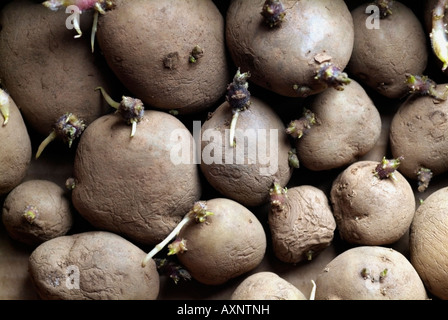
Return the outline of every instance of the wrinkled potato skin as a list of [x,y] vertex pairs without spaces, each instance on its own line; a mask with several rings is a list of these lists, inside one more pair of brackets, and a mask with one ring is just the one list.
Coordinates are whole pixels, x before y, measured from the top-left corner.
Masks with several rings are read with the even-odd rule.
[[[66,197],[65,190],[54,182],[45,180],[29,180],[20,184],[11,191],[7,196],[3,204],[2,215],[2,221],[9,235],[17,241],[31,245],[36,245],[56,237],[64,235],[69,231],[73,224],[73,219],[69,199]],[[36,206],[37,212],[37,217],[32,223],[28,222],[23,216],[25,210],[28,205]]]
[[350,84],[346,85],[343,91],[334,90],[331,88],[317,95],[309,108],[315,115],[316,122],[296,143],[296,149],[301,165],[311,170],[317,171],[338,168],[353,163],[372,149],[380,137],[382,124],[380,114],[373,102],[362,87],[352,79]]
[[171,160],[171,151],[181,143],[170,136],[177,130],[185,134],[192,149],[193,139],[187,128],[176,117],[164,112],[147,110],[142,121],[138,123],[135,136],[130,137],[131,128],[116,114],[107,115],[98,119],[86,128],[79,142],[74,162],[74,176],[76,185],[72,193],[72,201],[79,213],[95,227],[124,235],[143,244],[156,244],[163,240],[181,220],[201,194],[199,167],[193,160],[193,153],[191,149],[189,163],[175,165]]
[[[285,126],[281,119],[270,106],[260,99],[252,96],[250,108],[240,113],[236,127],[236,148],[231,147],[228,132],[233,114],[229,105],[226,101],[218,107],[210,118],[202,124],[202,134],[208,130],[215,130],[220,133],[222,140],[214,141],[214,137],[208,138],[203,135],[201,150],[202,150],[202,159],[200,167],[208,182],[223,195],[239,202],[246,206],[257,206],[266,203],[269,199],[269,190],[276,178],[282,187],[287,184],[291,177],[293,170],[289,164],[288,153],[291,149],[291,144],[285,131]],[[244,157],[244,164],[238,163],[241,159],[236,157],[239,144],[242,145],[246,130],[253,130],[253,134],[246,134],[250,141],[260,141],[262,136],[266,137],[266,150],[256,146],[246,144],[247,153]],[[215,161],[209,165],[203,158],[214,154],[209,150],[217,150],[221,149],[222,159],[220,164]],[[277,136],[278,151],[270,151],[271,143],[271,129],[276,130]],[[233,163],[226,163],[225,153],[234,154]],[[261,157],[266,157],[269,163],[263,165]],[[269,171],[272,168],[272,174],[264,174],[260,170]],[[258,138],[257,132],[258,128],[264,130]],[[276,166],[274,157],[278,157]],[[275,156],[271,152],[276,152]]]
[[397,180],[391,178],[382,180],[374,176],[373,171],[379,162],[373,161],[358,161],[340,173],[333,183],[330,194],[330,199],[338,228],[341,238],[349,243],[361,245],[386,245],[397,241],[408,231],[415,212],[415,199],[413,191],[407,179],[396,170],[394,174]]
[[[35,288],[42,299],[49,300],[152,300],[157,298],[159,291],[159,277],[154,260],[150,261],[146,267],[142,269],[141,262],[145,255],[144,251],[127,240],[115,234],[102,231],[90,231],[77,234],[55,238],[45,242],[36,248],[29,257],[29,272]],[[74,278],[74,274],[69,272],[76,266],[79,271],[79,290],[67,284]]]
[[[412,179],[417,179],[420,168],[423,167],[430,169],[435,176],[448,171],[448,164],[446,160],[448,157],[448,101],[434,102],[433,98],[425,96],[411,96],[399,107],[392,120],[390,130],[390,146],[393,157],[403,156],[404,158],[398,170],[406,177]],[[446,84],[441,84],[437,86],[438,92],[444,92]]]
[[181,230],[178,237],[186,240],[187,251],[177,255],[180,262],[190,273],[192,277],[203,284],[212,285],[220,285],[236,277],[252,270],[260,264],[265,254],[266,248],[266,234],[258,218],[249,210],[237,202],[226,198],[215,198],[207,201],[206,200],[207,210],[214,214],[209,216],[206,221],[198,224],[193,220],[186,224]]
[[[6,125],[0,125],[0,138],[3,143],[0,145],[0,195],[5,195],[22,182],[26,175],[31,162],[32,154],[32,146],[30,137],[28,131],[21,113],[11,96],[9,96],[9,104],[10,114],[8,122]],[[0,122],[3,123],[4,118],[0,115]]]
[[[131,1],[115,0],[115,8],[100,17],[97,36],[99,44],[110,67],[125,86],[137,97],[149,106],[168,110],[175,109],[182,113],[198,112],[215,104],[223,95],[230,78],[228,70],[224,34],[224,18],[211,0],[190,0],[173,2],[168,0],[137,0]],[[205,51],[196,63],[189,63],[189,55],[197,44]],[[168,58],[172,63],[163,62]]]
[[[428,298],[425,288],[422,281],[414,268],[404,255],[394,249],[378,246],[362,246],[349,249],[336,256],[316,277],[316,300],[424,300]],[[365,267],[370,273],[369,278],[365,279],[362,271]],[[380,281],[380,274],[387,268],[386,276]]]
[[[75,30],[66,29],[65,21],[69,16],[62,9],[55,12],[46,8],[40,3],[25,0],[11,1],[1,12],[0,21],[2,28],[0,34],[0,82],[9,92],[22,112],[27,124],[40,134],[47,136],[50,132],[57,119],[67,112],[73,113],[88,124],[111,109],[95,88],[102,85],[109,93],[118,85],[102,58],[91,52],[89,32],[85,32],[81,38],[74,40]],[[84,12],[80,19],[82,31],[90,30],[92,18],[91,12]]]
[[409,246],[410,260],[422,279],[428,291],[439,298],[444,300],[448,299],[448,276],[443,266],[447,265],[448,261],[448,252],[446,244],[448,237],[448,200],[447,202],[448,190],[446,186],[429,195],[417,209],[410,230]]
[[260,86],[283,96],[296,97],[301,96],[293,87],[294,85],[310,87],[311,91],[306,94],[313,94],[323,91],[326,87],[314,79],[319,64],[315,58],[321,54],[330,55],[332,63],[343,70],[349,61],[353,46],[354,33],[352,17],[344,1],[336,0],[306,0],[298,1],[292,0],[282,1],[286,11],[285,19],[278,28],[270,28],[264,23],[261,11],[265,0],[233,0],[228,9],[226,19],[226,39],[229,52],[235,64],[240,67],[242,72],[250,71],[251,75],[250,80]]
[[231,300],[307,300],[304,294],[296,287],[289,282],[272,272],[258,272],[249,276],[240,283],[231,295]]
[[392,15],[384,19],[379,20],[380,25],[379,29],[367,28],[366,24],[371,15],[365,13],[367,7],[370,3],[363,4],[351,11],[355,28],[353,51],[347,69],[352,75],[379,93],[389,98],[401,98],[407,94],[409,90],[406,84],[406,73],[417,75],[422,74],[426,67],[428,59],[427,41],[423,26],[412,10],[398,1],[393,1]]
[[336,227],[336,223],[327,197],[323,191],[313,186],[303,185],[287,189],[287,198],[284,209],[280,211],[271,211],[268,217],[271,234],[274,254],[282,261],[288,263],[297,263],[302,261],[308,259],[307,254],[312,250],[312,258],[319,254],[322,250],[329,246],[333,239]]

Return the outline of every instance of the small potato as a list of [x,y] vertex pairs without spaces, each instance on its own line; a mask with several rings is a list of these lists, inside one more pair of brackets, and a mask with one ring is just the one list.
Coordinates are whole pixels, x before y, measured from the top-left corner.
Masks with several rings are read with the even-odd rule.
[[316,123],[300,138],[296,140],[296,149],[300,164],[311,170],[317,171],[338,168],[353,163],[372,149],[380,137],[382,124],[380,114],[373,102],[359,83],[353,80],[342,91],[334,90],[327,90],[317,95],[311,103],[309,110],[314,114]]
[[316,300],[423,300],[428,298],[424,285],[417,272],[407,258],[402,254],[394,249],[378,246],[362,246],[349,249],[343,252],[330,261],[322,271],[316,276]]
[[330,245],[333,239],[336,227],[336,223],[327,197],[323,191],[311,185],[303,185],[287,189],[283,189],[285,193],[278,194],[279,189],[276,185],[271,192],[271,209],[268,218],[274,254],[282,261],[288,263],[298,263],[305,260],[311,260],[316,257],[319,253]]
[[[408,181],[398,171],[394,171],[400,162],[396,160],[384,160],[380,162],[374,161],[358,161],[351,165],[338,175],[331,188],[330,198],[339,233],[342,239],[352,244],[365,245],[380,245],[391,244],[397,241],[408,231],[415,212],[415,199],[413,191]],[[383,176],[383,171],[393,171],[389,175]]]
[[159,291],[159,277],[154,260],[150,260],[146,268],[142,268],[140,263],[145,254],[141,249],[122,237],[113,233],[101,231],[90,231],[82,233],[58,237],[47,241],[36,248],[29,257],[29,272],[34,285],[41,299],[56,300],[82,300],[86,299],[97,300],[152,300],[157,298]]
[[234,200],[223,198],[215,198],[205,201],[206,211],[213,213],[203,222],[198,224],[195,220],[190,220],[181,230],[178,235],[178,239],[182,239],[186,245],[186,250],[177,255],[180,262],[190,273],[193,278],[202,283],[210,285],[220,285],[236,277],[252,270],[260,264],[265,254],[266,248],[266,235],[262,225],[256,216],[248,209]]
[[37,245],[56,237],[64,235],[69,231],[73,223],[73,219],[69,199],[65,194],[65,190],[54,182],[46,180],[29,180],[22,183],[13,189],[7,196],[4,202],[3,207],[2,221],[9,235],[16,240],[31,245]]
[[296,287],[273,272],[267,271],[255,273],[249,276],[242,281],[233,292],[231,296],[231,300],[307,300],[304,294]]
[[422,279],[428,291],[437,297],[444,300],[448,299],[448,275],[445,267],[448,263],[448,250],[446,245],[448,240],[448,187],[443,187],[429,195],[417,209],[410,229],[409,246],[410,260]]

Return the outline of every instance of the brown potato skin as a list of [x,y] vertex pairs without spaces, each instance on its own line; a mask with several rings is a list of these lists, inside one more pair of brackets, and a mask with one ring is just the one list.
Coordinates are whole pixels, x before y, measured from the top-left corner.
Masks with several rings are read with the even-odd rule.
[[[380,246],[361,246],[351,248],[343,252],[330,261],[327,265],[316,277],[316,300],[424,300],[428,298],[424,285],[417,272],[407,258],[402,254],[394,249]],[[387,268],[386,275],[380,281],[380,274]],[[364,277],[367,273],[362,270],[366,268],[370,274],[366,279]]]
[[304,96],[293,89],[294,85],[310,87],[310,91],[307,95],[313,94],[323,91],[326,87],[314,79],[317,70],[320,64],[317,57],[322,54],[331,56],[331,62],[343,70],[349,61],[353,46],[354,34],[352,17],[344,1],[336,0],[303,0],[299,2],[292,0],[282,1],[286,11],[285,19],[278,28],[271,28],[265,25],[261,12],[265,0],[232,0],[228,9],[226,19],[226,40],[230,55],[235,65],[241,68],[242,72],[250,71],[252,82],[262,87],[284,96],[293,97]]
[[143,244],[156,244],[163,240],[181,220],[201,194],[201,188],[198,165],[193,161],[192,152],[188,163],[174,164],[171,160],[171,151],[178,143],[170,137],[176,129],[187,133],[191,149],[193,139],[189,131],[176,117],[164,112],[147,110],[143,119],[138,123],[135,136],[130,138],[131,128],[116,114],[105,115],[99,118],[86,128],[79,142],[75,156],[73,173],[76,185],[72,193],[73,204],[79,213],[95,227],[125,235]]
[[[36,248],[29,257],[29,273],[35,288],[41,299],[48,300],[153,300],[157,298],[159,291],[159,277],[154,260],[150,260],[146,267],[142,269],[141,262],[145,256],[145,252],[131,242],[113,233],[102,231],[89,231],[76,234],[58,237],[45,242]],[[74,277],[67,270],[76,266],[79,271],[79,289],[66,284]]]
[[[182,113],[192,113],[201,111],[214,105],[223,95],[230,78],[227,61],[224,34],[224,18],[212,0],[190,0],[173,2],[166,0],[137,0],[131,1],[115,0],[115,8],[100,17],[97,35],[99,45],[110,67],[121,81],[132,93],[146,104],[159,109],[170,110],[174,109]],[[196,63],[189,63],[189,55],[197,44],[205,51]]]
[[177,255],[180,262],[189,272],[193,278],[204,284],[211,285],[220,285],[236,277],[254,269],[261,263],[266,251],[266,235],[262,225],[256,216],[248,209],[234,200],[223,198],[215,198],[206,201],[207,210],[214,214],[209,216],[206,221],[198,224],[193,220],[187,223],[180,231],[178,237],[186,240],[187,251]]
[[[16,187],[7,195],[3,204],[2,213],[2,221],[9,235],[14,239],[20,242],[34,246],[56,237],[65,235],[71,228],[73,224],[73,218],[71,210],[71,205],[64,189],[54,182],[47,180],[29,180],[23,182]],[[25,210],[28,205],[34,206],[37,210],[37,215],[35,220],[28,222],[23,216]]]
[[[11,96],[9,96],[9,110],[10,114],[9,119],[6,125],[0,125],[0,139],[2,142],[0,148],[0,195],[4,196],[23,181],[31,164],[32,152],[32,143],[25,123],[21,113]],[[4,117],[0,116],[1,123],[3,123]]]
[[230,298],[232,300],[307,300],[304,294],[296,287],[289,282],[277,275],[276,273],[268,271],[261,271],[253,274],[245,278],[234,290]]
[[366,8],[370,3],[363,4],[351,11],[355,28],[353,51],[347,69],[350,74],[364,84],[386,97],[394,99],[401,98],[407,94],[409,90],[406,84],[406,73],[417,75],[422,74],[427,66],[428,56],[426,35],[422,24],[409,7],[395,0],[392,7],[392,15],[380,21],[379,29],[370,29],[365,25],[371,14],[365,14]]
[[[222,141],[213,141],[213,137],[207,140],[203,135],[201,147],[202,153],[201,170],[208,182],[225,197],[235,200],[246,206],[252,207],[267,203],[269,199],[269,191],[275,179],[284,187],[292,176],[293,168],[289,166],[288,153],[291,149],[291,144],[285,130],[285,125],[277,113],[265,102],[259,98],[252,96],[250,108],[240,113],[236,127],[237,132],[235,136],[237,147],[234,148],[230,146],[228,130],[229,130],[232,113],[230,106],[227,102],[222,103],[214,112],[212,116],[203,123],[202,128],[203,133],[209,130],[217,130],[222,137]],[[258,129],[265,130],[267,152],[262,152],[267,158],[272,157],[269,150],[270,142],[270,130],[276,130],[278,138],[277,140],[278,148],[277,154],[278,166],[273,168],[272,174],[265,174],[260,172],[260,168],[267,169],[273,164],[273,158],[271,163],[263,164],[259,155],[260,149],[255,150],[255,159],[249,156],[250,152],[241,159],[236,159],[231,163],[226,163],[224,157],[227,152],[237,154],[238,145],[243,143],[244,134],[248,129],[252,129],[254,134],[248,134],[249,141],[261,141],[257,133]],[[221,152],[223,157],[221,164],[215,162],[208,164],[203,159],[209,155],[208,150],[212,150],[222,148]],[[253,147],[246,144],[245,150]],[[236,162],[244,159],[244,164]]]
[[[434,99],[428,96],[423,96],[413,95],[403,102],[393,117],[390,128],[390,147],[393,157],[403,156],[404,158],[398,170],[406,177],[414,180],[418,178],[418,171],[423,167],[430,169],[434,175],[439,175],[444,172],[448,171],[448,164],[446,160],[448,156],[448,141],[447,137],[448,127],[448,101],[434,101]],[[440,84],[436,87],[439,92],[443,93],[447,84]]]
[[336,228],[336,223],[327,196],[322,190],[310,185],[302,185],[287,189],[287,197],[284,204],[284,208],[278,209],[271,206],[271,210],[268,218],[274,254],[282,261],[288,263],[297,263],[309,259],[311,253],[311,259],[315,258],[319,253],[330,245],[334,237],[334,232]]
[[315,171],[328,170],[342,167],[355,162],[371,150],[379,139],[382,125],[380,114],[373,102],[358,82],[351,80],[350,84],[346,85],[342,92],[331,88],[316,95],[309,108],[315,114],[316,122],[296,143],[296,148],[300,164],[309,169]]
[[379,162],[366,160],[356,162],[341,172],[333,182],[330,193],[330,199],[340,236],[346,242],[359,245],[384,245],[391,244],[397,241],[408,231],[415,212],[415,199],[413,191],[407,179],[396,170],[394,174],[397,180],[389,179],[380,179],[374,176],[374,171]]
[[448,279],[446,271],[443,267],[447,264],[448,258],[448,253],[446,245],[448,237],[448,226],[447,221],[448,204],[447,199],[448,191],[448,187],[442,187],[429,195],[417,209],[410,229],[409,242],[409,248],[410,260],[422,279],[428,291],[440,299],[444,300],[448,299],[448,288],[447,283]]
[[102,86],[109,92],[113,92],[112,88],[118,88],[118,82],[115,78],[98,52],[92,54],[90,44],[90,37],[86,31],[90,30],[92,21],[92,12],[83,12],[80,19],[81,29],[85,32],[81,38],[74,40],[75,30],[66,29],[65,21],[69,16],[63,9],[55,12],[45,8],[42,4],[27,0],[12,1],[3,8],[0,17],[2,28],[0,33],[0,78],[2,85],[6,88],[21,110],[28,126],[46,137],[51,131],[57,119],[67,112],[73,113],[88,124],[98,117],[110,111],[110,107],[94,88]]

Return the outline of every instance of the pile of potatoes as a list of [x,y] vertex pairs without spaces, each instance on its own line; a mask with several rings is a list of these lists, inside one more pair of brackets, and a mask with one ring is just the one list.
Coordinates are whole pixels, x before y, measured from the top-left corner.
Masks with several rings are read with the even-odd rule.
[[444,266],[448,264],[448,161],[448,70],[448,44],[444,30],[439,30],[445,9],[436,1],[402,2],[398,1],[304,0],[141,0],[51,1],[15,0],[2,3],[0,14],[0,195],[2,205],[0,231],[0,299],[111,299],[153,300],[188,299],[259,300],[407,300],[448,299],[448,279]]

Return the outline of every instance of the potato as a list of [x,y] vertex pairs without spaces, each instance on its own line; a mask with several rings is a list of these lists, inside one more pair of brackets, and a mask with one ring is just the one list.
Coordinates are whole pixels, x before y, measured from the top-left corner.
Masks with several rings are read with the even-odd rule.
[[[28,0],[19,0],[8,3],[1,12],[0,19],[1,30],[0,35],[0,80],[2,84],[9,92],[22,112],[28,126],[40,134],[46,136],[50,133],[56,120],[69,111],[84,120],[88,124],[98,117],[110,111],[108,106],[94,89],[98,86],[103,86],[110,91],[120,85],[99,54],[92,54],[89,44],[89,37],[74,39],[73,30],[66,29],[66,21],[69,17],[64,10],[54,12],[46,8],[40,3]],[[80,24],[85,28],[90,28],[91,12],[83,12]]]
[[165,1],[145,0],[114,0],[114,8],[99,17],[97,37],[99,46],[112,70],[133,95],[141,99],[146,105],[165,110],[176,110],[181,113],[190,113],[202,111],[217,103],[224,93],[229,77],[224,35],[224,18],[212,0]]
[[17,186],[7,195],[2,207],[2,221],[8,234],[17,241],[34,246],[38,245],[46,241],[66,234],[71,228],[73,224],[73,217],[71,209],[71,204],[63,188],[54,182],[47,180],[29,180],[23,182]]
[[139,261],[146,255],[142,250],[131,242],[113,233],[101,231],[90,231],[86,232],[58,237],[47,241],[38,246],[31,254],[29,258],[29,272],[35,288],[42,299],[55,300],[82,300],[86,299],[93,300],[153,300],[157,298],[159,291],[159,277],[156,266],[153,260],[149,262],[147,268],[141,268]]
[[247,277],[236,287],[231,296],[230,300],[307,300],[304,294],[296,287],[289,282],[277,275],[276,273],[268,271],[254,273]]
[[314,115],[316,123],[300,138],[296,140],[296,150],[300,164],[313,171],[326,170],[343,167],[356,161],[372,149],[380,137],[382,124],[380,114],[373,102],[360,84],[353,80],[347,85],[343,91],[333,90],[327,90],[316,95],[310,105],[309,109]]
[[[175,117],[167,113],[159,111],[147,110],[142,119],[137,125],[135,135],[130,137],[131,129],[117,113],[102,116],[88,126],[79,140],[74,161],[73,176],[75,184],[72,194],[73,205],[81,215],[95,227],[124,235],[142,244],[155,244],[168,235],[171,230],[176,226],[195,201],[199,200],[201,189],[199,166],[193,160],[193,137],[186,127]],[[178,155],[177,151],[182,149],[186,144],[185,153]]]
[[31,164],[32,150],[32,143],[25,122],[19,109],[12,98],[4,90],[0,89],[0,106],[7,115],[0,116],[1,121],[0,130],[0,138],[2,142],[0,149],[0,163],[2,164],[0,168],[0,195],[4,196],[23,181]]
[[309,185],[303,185],[281,190],[278,185],[274,185],[271,194],[271,206],[268,218],[273,248],[273,251],[277,258],[286,263],[297,263],[308,260],[309,261],[313,259],[322,251],[330,245],[333,239],[336,227],[336,223],[326,194],[321,190],[316,187]]
[[328,263],[326,267],[316,276],[316,300],[423,300],[428,298],[424,285],[417,272],[407,258],[402,254],[394,249],[380,246],[357,246],[349,249],[341,253]]
[[413,190],[405,177],[396,170],[400,163],[400,159],[388,160],[384,159],[380,162],[374,161],[359,161],[354,163],[341,172],[333,182],[330,193],[330,198],[339,233],[342,239],[348,243],[360,245],[382,245],[391,244],[397,241],[408,231],[414,215],[416,203]]
[[398,1],[391,1],[391,13],[382,18],[379,12],[377,17],[370,11],[365,9],[373,3],[367,2],[357,7],[351,11],[355,31],[353,51],[346,70],[359,81],[387,98],[396,99],[404,97],[409,91],[406,84],[406,74],[422,74],[426,69],[428,57],[426,35],[420,21],[409,7]]
[[[261,14],[265,0],[232,0],[226,14],[226,43],[231,57],[235,65],[241,68],[242,72],[250,72],[252,82],[264,88],[284,96],[293,97],[303,97],[323,91],[329,85],[315,78],[324,63],[328,62],[340,69],[332,75],[344,77],[339,73],[348,63],[353,48],[354,34],[352,17],[344,1],[340,0],[305,0],[301,1],[289,0],[282,1],[284,18],[279,23],[271,27],[265,23],[264,18]],[[341,85],[340,81],[335,81],[337,86]],[[273,13],[279,15],[277,11]]]
[[273,108],[261,99],[251,95],[251,106],[239,114],[235,132],[235,147],[231,146],[229,140],[232,115],[232,109],[227,101],[221,104],[203,124],[201,129],[202,133],[201,149],[202,159],[200,166],[201,171],[211,186],[225,197],[235,200],[246,206],[254,207],[269,202],[269,190],[275,179],[283,186],[287,184],[293,174],[293,169],[289,164],[289,153],[291,149],[291,144],[285,131],[285,125]]
[[200,223],[195,219],[190,219],[180,230],[174,243],[180,246],[180,251],[175,251],[180,262],[196,281],[208,285],[221,285],[234,278],[253,270],[261,263],[266,251],[266,236],[263,226],[255,215],[248,209],[234,200],[223,198],[214,198],[209,200],[199,202],[193,207],[202,209],[211,214],[207,216],[205,221]]
[[[419,185],[422,191],[427,188],[428,181],[425,181],[425,177],[422,171],[429,170],[432,176],[436,176],[448,171],[448,166],[446,159],[448,156],[448,141],[447,137],[448,123],[448,101],[437,100],[430,96],[412,95],[400,105],[392,120],[390,128],[390,148],[393,157],[403,156],[404,158],[398,170],[406,177],[412,180],[419,180]],[[439,84],[435,89],[438,93],[442,94],[446,91],[445,84]]]
[[447,199],[448,191],[448,187],[442,187],[429,195],[417,209],[410,228],[409,243],[409,247],[410,261],[415,268],[422,279],[428,291],[436,297],[444,300],[448,299],[448,287],[447,283],[448,279],[444,266],[448,263],[448,253],[446,248],[446,244],[448,237],[448,225],[447,221],[448,204]]

